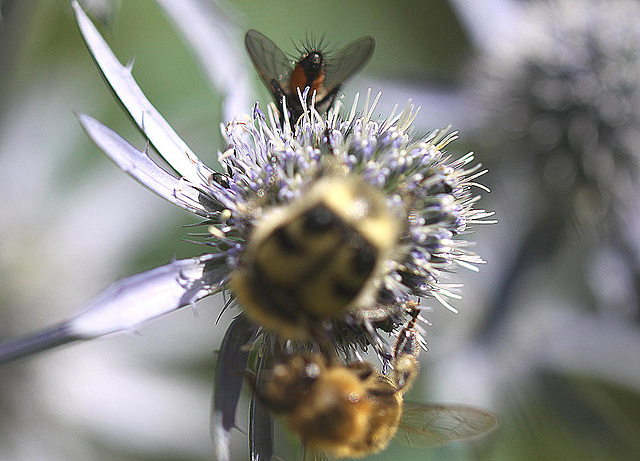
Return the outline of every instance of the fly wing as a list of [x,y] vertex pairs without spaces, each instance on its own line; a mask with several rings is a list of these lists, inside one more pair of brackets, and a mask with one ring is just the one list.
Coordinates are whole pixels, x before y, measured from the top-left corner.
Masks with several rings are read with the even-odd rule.
[[404,402],[404,407],[397,438],[399,442],[415,447],[436,447],[450,442],[474,437],[486,434],[496,428],[498,423],[497,417],[491,413],[484,410],[466,406],[448,405],[429,405],[410,402]]
[[[279,89],[281,93],[285,93],[292,69],[291,63],[282,50],[271,40],[256,30],[250,29],[245,36],[245,46],[254,66],[258,72],[261,78],[270,91],[275,92]],[[274,94],[277,101],[279,96]]]
[[375,42],[374,37],[368,36],[360,39],[350,44],[340,51],[327,62],[325,72],[324,86],[328,94],[334,94],[339,88],[342,83],[365,66],[373,54],[375,47]]

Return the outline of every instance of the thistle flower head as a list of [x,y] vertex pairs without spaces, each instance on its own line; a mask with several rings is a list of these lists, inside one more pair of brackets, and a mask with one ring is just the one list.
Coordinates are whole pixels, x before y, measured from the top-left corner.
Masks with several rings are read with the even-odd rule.
[[[286,123],[282,127],[270,106],[266,115],[256,106],[250,119],[235,120],[222,128],[229,145],[219,156],[224,172],[210,177],[199,189],[215,206],[207,222],[211,233],[205,243],[227,254],[229,267],[234,271],[243,270],[243,253],[249,251],[253,239],[274,215],[286,214],[287,210],[306,200],[315,187],[336,177],[360,182],[380,195],[383,206],[399,230],[391,233],[378,222],[372,228],[370,240],[380,239],[376,249],[387,246],[383,260],[356,305],[351,304],[349,310],[333,313],[334,329],[342,339],[353,328],[362,333],[375,331],[372,325],[391,331],[405,321],[403,303],[412,297],[435,298],[454,311],[445,299],[456,295],[451,286],[441,281],[457,265],[468,267],[483,261],[467,249],[467,242],[456,238],[466,232],[471,224],[480,222],[491,214],[473,207],[478,198],[472,190],[475,178],[482,173],[480,165],[470,166],[473,160],[472,152],[455,161],[443,150],[457,135],[444,130],[419,138],[411,133],[411,123],[417,112],[410,103],[397,117],[378,122],[371,118],[375,103],[357,115],[357,99],[349,115],[344,118],[337,109],[323,117],[311,107],[292,129]],[[379,339],[366,335],[359,342],[364,346]],[[288,264],[284,256],[273,264]],[[272,325],[259,314],[260,324]],[[256,320],[256,314],[245,305],[250,314]],[[296,277],[294,267],[288,277]],[[347,212],[351,216],[358,214],[357,210]],[[242,305],[243,293],[237,293]],[[279,296],[279,305],[287,304]]]

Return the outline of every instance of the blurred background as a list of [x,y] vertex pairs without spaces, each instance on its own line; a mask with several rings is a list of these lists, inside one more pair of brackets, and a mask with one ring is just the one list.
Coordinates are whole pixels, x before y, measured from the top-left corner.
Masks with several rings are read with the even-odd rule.
[[[640,216],[638,212],[640,132],[640,5],[634,0],[497,1],[456,0],[283,2],[183,0],[89,0],[82,2],[122,63],[135,57],[134,76],[152,102],[205,163],[215,165],[217,150],[223,148],[219,124],[270,99],[244,54],[243,31],[257,28],[289,53],[308,35],[324,38],[334,50],[366,34],[378,40],[373,60],[345,88],[345,103],[368,88],[383,92],[377,111],[382,118],[409,99],[422,106],[414,127],[418,136],[451,125],[462,134],[448,149],[456,158],[471,150],[490,171],[481,181],[492,189],[479,206],[496,211],[500,224],[477,227],[469,238],[487,262],[478,274],[462,271],[450,279],[466,283],[456,316],[434,301],[423,303],[432,326],[426,332],[430,350],[422,355],[421,377],[408,398],[415,401],[469,404],[489,409],[500,415],[501,427],[488,438],[426,451],[394,445],[374,459],[479,460],[634,460],[640,458]],[[74,113],[90,113],[142,149],[144,143],[108,91],[83,44],[68,1],[0,2],[0,339],[13,338],[67,318],[115,280],[201,251],[185,241],[193,217],[163,202],[117,169],[87,138]],[[214,296],[199,303],[196,311],[187,309],[150,323],[138,332],[50,351],[0,368],[0,460],[213,460],[209,428],[210,403],[217,348],[231,315],[216,321],[223,299]],[[246,436],[237,430],[233,442],[234,459],[247,459]],[[283,434],[279,443],[283,459],[299,459],[294,442]],[[246,424],[246,412],[241,408],[239,425]]]

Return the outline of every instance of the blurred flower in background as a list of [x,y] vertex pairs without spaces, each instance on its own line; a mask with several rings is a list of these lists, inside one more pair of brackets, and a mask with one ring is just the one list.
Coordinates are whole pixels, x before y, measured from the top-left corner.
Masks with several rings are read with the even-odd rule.
[[[620,0],[391,2],[369,10],[357,2],[310,2],[294,6],[257,2],[225,6],[205,1],[109,1],[84,3],[95,18],[104,20],[109,41],[119,57],[136,56],[134,73],[144,91],[187,141],[211,165],[221,141],[217,125],[252,107],[247,82],[260,85],[241,48],[243,30],[254,26],[279,43],[305,36],[306,31],[326,33],[332,43],[345,43],[361,35],[374,34],[379,45],[371,65],[346,88],[347,96],[368,86],[383,90],[379,113],[390,113],[387,105],[410,98],[424,107],[415,122],[420,131],[452,122],[471,146],[485,145],[480,155],[490,169],[491,201],[502,223],[474,236],[480,252],[491,264],[469,279],[457,317],[435,306],[427,336],[431,350],[422,356],[423,372],[410,399],[481,405],[500,413],[503,427],[489,440],[422,452],[391,446],[378,460],[418,455],[423,459],[637,459],[640,453],[640,331],[638,327],[638,151],[640,7],[637,2]],[[83,133],[72,111],[90,112],[128,138],[133,132],[97,75],[65,1],[31,3],[3,0],[0,28],[0,236],[0,339],[11,338],[66,318],[114,280],[194,253],[191,244],[180,242],[191,216],[174,211],[136,185],[102,156]],[[216,298],[199,304],[198,317],[186,309],[147,326],[136,335],[88,343],[5,366],[0,372],[0,460],[212,459],[209,429],[211,383],[216,349],[229,319],[214,325],[221,307]],[[238,436],[232,453],[246,453],[246,437]]]
[[640,453],[636,436],[640,427],[637,409],[640,403],[639,254],[638,213],[640,134],[640,47],[640,5],[633,1],[557,1],[529,2],[487,2],[492,8],[483,9],[484,2],[452,1],[476,48],[476,56],[461,74],[461,86],[449,96],[474,112],[472,139],[484,147],[492,174],[488,181],[494,192],[489,198],[502,221],[486,243],[495,247],[488,281],[482,273],[477,281],[489,290],[482,298],[466,297],[468,302],[481,304],[475,329],[467,332],[446,352],[433,346],[432,377],[436,395],[473,400],[488,406],[500,402],[503,427],[486,456],[522,459],[636,459]]

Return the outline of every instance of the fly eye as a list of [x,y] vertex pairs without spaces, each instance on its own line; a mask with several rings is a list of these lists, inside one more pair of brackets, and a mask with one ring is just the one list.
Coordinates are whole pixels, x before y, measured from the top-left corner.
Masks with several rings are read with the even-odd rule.
[[310,72],[317,72],[322,66],[323,60],[322,55],[318,52],[310,52],[306,57],[301,60],[301,64],[305,71]]
[[309,211],[306,215],[304,223],[304,231],[315,234],[325,232],[334,225],[334,215],[327,207],[318,207]]

